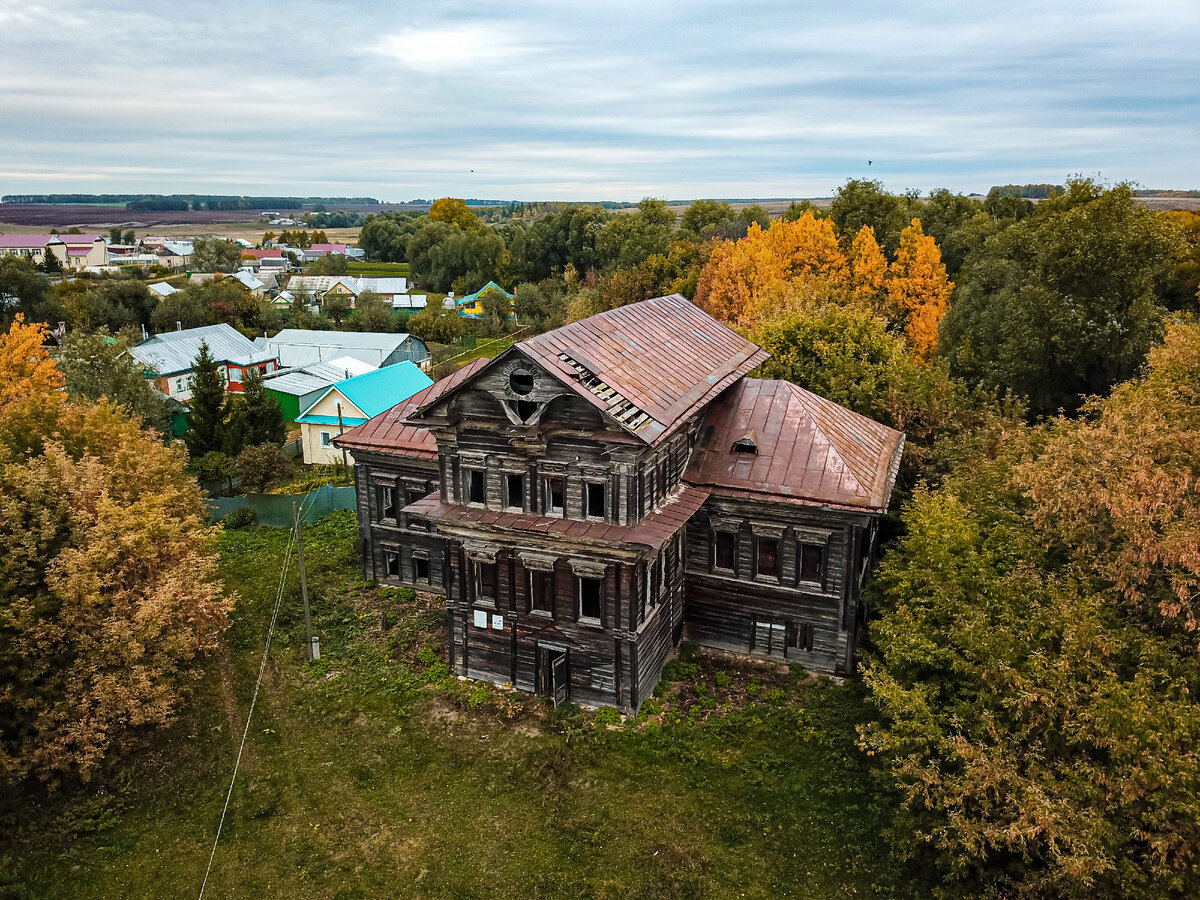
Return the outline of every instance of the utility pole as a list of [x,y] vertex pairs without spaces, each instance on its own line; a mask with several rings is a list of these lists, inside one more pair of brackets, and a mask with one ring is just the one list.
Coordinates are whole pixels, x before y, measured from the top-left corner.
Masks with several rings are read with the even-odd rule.
[[[344,473],[344,477],[347,484],[350,484],[348,465],[348,456],[347,451],[343,445],[342,449]],[[336,406],[338,418],[339,430],[339,438],[344,432],[343,420],[342,413],[342,405],[340,401],[336,401]]]
[[296,541],[300,583],[305,619],[307,642],[307,654],[310,661],[320,659],[319,641],[313,636],[310,608],[306,582],[306,573],[303,554],[302,537],[302,524],[299,517],[297,503],[293,501],[293,513]]

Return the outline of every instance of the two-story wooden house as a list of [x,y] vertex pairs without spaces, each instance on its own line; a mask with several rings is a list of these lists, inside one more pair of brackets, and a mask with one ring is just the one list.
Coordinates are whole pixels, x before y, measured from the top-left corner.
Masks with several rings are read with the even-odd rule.
[[851,671],[861,583],[897,472],[904,436],[789,383],[746,377],[768,354],[676,294],[612,310],[519,343],[493,360],[480,360],[338,439],[355,454],[365,577],[445,593],[451,662],[458,673],[589,704],[610,704],[632,712],[651,694],[671,653],[684,634],[706,645],[800,662],[813,671],[839,674]]

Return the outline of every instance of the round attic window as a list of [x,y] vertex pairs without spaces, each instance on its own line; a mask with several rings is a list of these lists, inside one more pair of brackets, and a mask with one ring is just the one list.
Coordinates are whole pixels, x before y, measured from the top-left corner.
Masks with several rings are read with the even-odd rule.
[[509,377],[509,385],[512,391],[517,394],[522,396],[527,395],[533,391],[534,387],[534,376],[532,372],[526,369],[518,368],[510,372]]

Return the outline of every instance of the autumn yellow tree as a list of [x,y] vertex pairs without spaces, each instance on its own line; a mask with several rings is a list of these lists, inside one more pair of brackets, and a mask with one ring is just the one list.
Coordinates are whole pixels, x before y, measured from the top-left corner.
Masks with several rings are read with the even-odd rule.
[[914,218],[909,226],[902,231],[900,244],[895,261],[890,266],[886,292],[890,318],[901,324],[914,349],[921,358],[929,359],[937,348],[938,326],[948,307],[953,286],[948,277],[936,241],[923,233],[920,220]]
[[802,282],[815,283],[835,292],[843,290],[848,283],[849,269],[846,258],[839,246],[836,232],[830,220],[818,220],[809,211],[793,222],[773,221],[767,230],[752,224],[746,237],[736,243],[728,242],[715,248],[699,278],[695,299],[697,304],[716,317],[735,324],[748,325],[768,311],[769,304],[783,293],[786,286]]
[[877,241],[872,227],[864,225],[855,236],[851,245],[848,260],[851,284],[855,298],[861,302],[875,309],[879,308],[884,294],[888,273],[888,266],[881,247]]
[[232,602],[222,595],[201,496],[194,483],[182,474],[183,454],[146,435],[122,408],[107,403],[70,401],[59,389],[61,377],[41,346],[43,328],[18,321],[0,341],[0,784],[34,777],[53,784],[65,777],[89,777],[112,748],[146,727],[170,721],[185,686],[197,672],[196,654],[215,647]]
[[429,211],[429,220],[434,221],[440,221],[450,223],[464,229],[473,228],[479,226],[479,220],[475,213],[469,208],[464,200],[459,198],[441,198],[432,204]]

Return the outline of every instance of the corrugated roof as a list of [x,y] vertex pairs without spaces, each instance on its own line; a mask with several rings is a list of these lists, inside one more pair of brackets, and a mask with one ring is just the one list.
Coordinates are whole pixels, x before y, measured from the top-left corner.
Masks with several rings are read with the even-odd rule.
[[[352,403],[369,418],[378,414],[432,385],[432,380],[414,364],[408,360],[397,364],[383,367],[374,371],[342,381],[328,389],[336,390]],[[327,391],[309,407],[315,406],[327,395]],[[307,409],[296,421],[301,422],[306,420]]]
[[355,359],[346,357],[342,359],[283,370],[266,378],[264,382],[267,388],[292,395],[301,396],[324,389],[353,377],[374,371],[375,367]]
[[[904,439],[903,434],[786,381],[744,378],[709,406],[685,478],[688,483],[712,489],[717,494],[882,512],[886,509],[897,472]],[[734,452],[734,444],[744,442],[752,443],[756,452]]]
[[427,459],[437,459],[437,441],[426,428],[405,422],[407,415],[443,393],[449,388],[467,379],[491,360],[480,358],[404,401],[377,415],[362,425],[336,438],[335,443],[351,450],[362,449]]
[[279,357],[281,364],[288,367],[301,366],[349,355],[375,366],[381,365],[388,357],[410,339],[424,345],[419,339],[405,333],[381,333],[296,329],[284,329],[271,338],[257,338],[255,342],[257,346],[268,348]]
[[42,248],[58,240],[57,236],[50,234],[24,234],[8,234],[0,235],[0,248]]
[[163,332],[137,344],[130,351],[131,355],[148,368],[162,375],[190,371],[193,367],[202,343],[207,343],[211,357],[220,362],[230,362],[240,365],[248,365],[275,359],[275,354],[259,348],[230,325],[225,323],[178,331]]
[[516,347],[545,367],[595,406],[617,419],[620,424],[650,444],[656,443],[728,385],[768,358],[769,354],[677,294],[620,307],[562,327],[519,343]]
[[437,491],[405,507],[403,512],[442,523],[510,534],[514,531],[534,535],[560,536],[574,543],[593,544],[598,547],[635,544],[658,550],[683,527],[709,496],[707,489],[684,485],[665,500],[656,511],[634,526],[628,526],[543,516],[531,513],[508,512],[442,503]]
[[171,294],[179,292],[180,290],[167,282],[159,282],[148,285],[148,289],[162,297],[170,296]]

